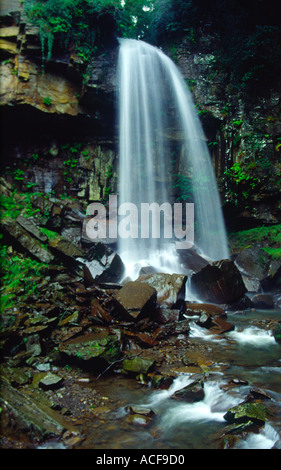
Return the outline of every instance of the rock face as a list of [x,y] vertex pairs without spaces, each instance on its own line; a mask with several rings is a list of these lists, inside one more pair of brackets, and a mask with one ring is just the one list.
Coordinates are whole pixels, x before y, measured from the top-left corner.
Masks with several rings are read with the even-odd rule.
[[203,302],[212,302],[220,304],[230,304],[239,300],[247,291],[240,273],[233,261],[227,260],[221,260],[223,261],[214,262],[208,265],[196,273],[192,275],[191,280],[192,287],[199,296]]
[[[101,95],[108,94],[108,96],[114,91],[115,81],[115,50],[112,57],[113,63],[109,63],[109,54],[106,61],[101,56],[97,60],[95,69],[89,77],[88,84],[84,87],[82,81],[82,75],[86,72],[86,67],[80,58],[70,51],[66,51],[62,54],[54,55],[45,65],[45,72],[41,74],[42,68],[41,46],[38,29],[27,22],[24,12],[22,2],[16,1],[0,10],[3,22],[8,24],[0,29],[0,52],[8,59],[1,66],[1,90],[0,101],[1,105],[25,105],[30,106],[45,113],[73,116],[86,115],[92,112],[96,112],[95,105],[100,106],[101,97],[97,91],[101,89]],[[108,69],[108,75],[103,72]]]

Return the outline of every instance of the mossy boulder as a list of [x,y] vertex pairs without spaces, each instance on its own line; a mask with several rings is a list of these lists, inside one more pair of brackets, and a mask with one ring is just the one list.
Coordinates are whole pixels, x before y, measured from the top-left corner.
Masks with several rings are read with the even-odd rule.
[[266,421],[269,413],[267,408],[263,405],[259,403],[243,403],[231,408],[230,408],[224,416],[224,419],[230,423],[246,423],[250,421],[254,423],[259,425],[263,425]]
[[100,331],[70,340],[62,344],[59,348],[59,350],[63,358],[69,362],[72,362],[78,365],[82,368],[90,369],[94,372],[100,372],[120,358],[121,350],[121,344],[120,335],[111,333],[102,328]]
[[122,372],[125,373],[132,373],[137,375],[142,374],[147,374],[154,364],[155,361],[153,359],[145,358],[138,356],[135,357],[130,359],[124,359],[122,365]]

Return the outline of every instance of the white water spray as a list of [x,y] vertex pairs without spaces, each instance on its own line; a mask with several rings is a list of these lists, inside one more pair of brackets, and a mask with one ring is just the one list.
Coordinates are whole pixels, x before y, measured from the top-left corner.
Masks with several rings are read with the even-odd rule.
[[[132,203],[139,207],[143,203],[173,203],[174,186],[180,180],[175,180],[180,174],[181,182],[185,181],[185,185],[182,189],[186,195],[190,192],[195,211],[195,223],[196,227],[195,244],[204,255],[214,260],[228,258],[229,255],[222,211],[214,173],[201,125],[189,90],[175,64],[157,48],[140,41],[128,39],[121,39],[119,57],[119,81],[120,185],[119,189],[120,203]],[[119,250],[125,263],[136,263],[146,259],[146,264],[158,261],[157,266],[163,269],[166,265],[167,239],[148,237],[149,238],[119,239]],[[174,258],[176,261],[176,253],[174,249]]]

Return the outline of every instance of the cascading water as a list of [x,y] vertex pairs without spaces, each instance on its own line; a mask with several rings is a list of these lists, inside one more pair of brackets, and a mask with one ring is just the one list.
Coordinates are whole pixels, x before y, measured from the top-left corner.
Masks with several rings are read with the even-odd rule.
[[[173,204],[175,185],[181,185],[184,193],[194,205],[195,215],[195,245],[203,255],[213,260],[223,259],[229,256],[223,217],[214,172],[202,128],[189,90],[175,64],[157,48],[141,41],[121,38],[118,64],[119,72],[119,88],[120,176],[119,203],[133,203],[141,214],[140,204],[145,203],[168,203]],[[157,228],[150,225],[150,232],[142,238],[139,231],[135,238],[119,238],[119,250],[125,262],[133,264],[146,260],[145,264],[149,263],[162,269],[175,271],[178,267],[174,247],[170,240],[151,236]]]

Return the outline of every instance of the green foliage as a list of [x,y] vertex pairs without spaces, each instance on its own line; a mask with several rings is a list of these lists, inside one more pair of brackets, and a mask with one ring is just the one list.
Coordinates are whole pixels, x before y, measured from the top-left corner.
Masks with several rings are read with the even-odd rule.
[[32,204],[32,200],[35,195],[40,195],[43,193],[23,193],[25,194],[18,193],[16,190],[9,196],[0,195],[0,208],[1,218],[10,217],[8,218],[16,219],[20,215],[27,217],[35,216],[40,211],[38,208],[34,208]]
[[51,106],[52,102],[50,97],[46,97],[44,98],[43,99],[43,104],[48,107]]
[[196,47],[197,41],[204,36],[210,35],[216,38],[216,48],[213,52],[215,56],[213,67],[215,71],[222,71],[227,75],[232,91],[244,90],[246,92],[254,93],[258,90],[264,90],[263,84],[279,78],[281,70],[281,31],[279,17],[275,0],[246,0],[215,0],[211,2],[207,0],[155,0],[153,16],[147,37],[148,41],[160,45],[164,43],[174,44],[181,42],[183,38],[188,40],[190,49]]
[[259,244],[265,252],[269,254],[275,259],[281,259],[281,224],[277,224],[279,225],[257,227],[252,229],[235,232],[229,234],[229,240],[233,251],[236,252],[254,244]]
[[152,6],[153,4],[152,0],[126,0],[126,2],[110,0],[24,0],[25,11],[30,22],[39,27],[42,49],[42,53],[43,61],[50,60],[55,39],[63,48],[71,48],[76,50],[77,54],[85,63],[89,62],[92,55],[112,37],[120,36],[137,38],[143,36],[148,28],[150,23],[150,18],[153,10]]
[[26,258],[20,255],[9,255],[6,244],[0,248],[1,266],[1,313],[8,309],[12,308],[15,303],[18,303],[20,297],[22,301],[26,300],[30,297],[36,294],[38,286],[38,281],[42,279],[43,273],[47,266],[30,258]]
[[[43,59],[49,60],[51,56],[54,40],[57,38],[61,45],[66,48],[75,47],[81,58],[87,61],[90,55],[102,41],[103,32],[101,27],[110,27],[105,18],[105,14],[111,14],[113,19],[119,9],[114,0],[104,0],[100,1],[88,0],[25,0],[25,11],[30,22],[39,27],[42,49],[42,53]],[[114,25],[111,21],[111,26]]]

